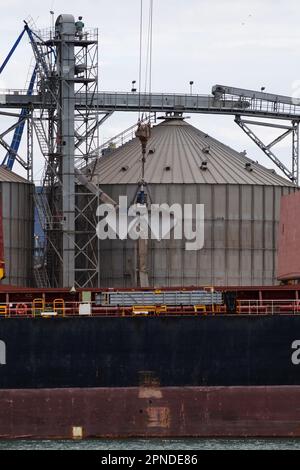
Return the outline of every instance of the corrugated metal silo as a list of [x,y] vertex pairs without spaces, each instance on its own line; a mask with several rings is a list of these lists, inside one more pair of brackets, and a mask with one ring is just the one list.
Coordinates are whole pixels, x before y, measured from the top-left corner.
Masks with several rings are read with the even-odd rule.
[[6,277],[1,283],[19,286],[33,286],[33,222],[34,218],[33,203],[34,186],[25,179],[14,173],[0,166],[0,188],[2,199],[3,232],[4,240],[4,253]]
[[[145,176],[153,203],[204,204],[205,216],[205,239],[204,248],[198,251],[185,251],[185,240],[150,241],[148,252],[148,273],[151,286],[232,285],[272,285],[276,280],[277,236],[281,196],[295,190],[295,186],[289,181],[218,141],[180,119],[167,119],[152,129],[152,134],[148,143]],[[133,201],[141,175],[141,147],[138,139],[134,139],[99,160],[94,173],[94,182],[100,184],[101,188],[117,202],[119,195],[127,195],[129,201]],[[136,251],[134,241],[106,240],[100,243],[101,286],[130,287],[136,285]]]

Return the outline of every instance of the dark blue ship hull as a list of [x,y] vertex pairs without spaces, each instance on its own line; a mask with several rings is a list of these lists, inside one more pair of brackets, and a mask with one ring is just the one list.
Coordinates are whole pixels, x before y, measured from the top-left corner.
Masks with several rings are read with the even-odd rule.
[[0,339],[6,362],[0,366],[0,389],[32,388],[99,387],[137,387],[147,381],[162,387],[209,386],[235,386],[300,385],[300,367],[297,363],[297,340],[300,340],[300,315],[254,315],[209,315],[205,316],[121,318],[101,317],[46,318],[4,318],[0,320]]

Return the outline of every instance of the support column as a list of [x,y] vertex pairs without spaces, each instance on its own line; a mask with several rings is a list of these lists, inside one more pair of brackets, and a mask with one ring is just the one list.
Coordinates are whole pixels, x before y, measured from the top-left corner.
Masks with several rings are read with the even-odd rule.
[[292,158],[292,172],[294,176],[294,181],[297,186],[299,186],[299,121],[293,121],[292,124],[293,128],[293,132],[292,153],[293,151]]
[[75,60],[74,51],[75,31],[75,21],[73,15],[60,15],[56,22],[56,34],[59,44],[57,48],[57,67],[60,85],[57,115],[59,120],[58,126],[59,152],[61,156],[61,162],[60,169],[62,184],[62,229],[63,233],[62,250],[63,265],[62,276],[62,283],[63,287],[72,287],[75,283],[75,183],[74,160],[75,145],[74,136],[74,99],[75,95],[74,86]]

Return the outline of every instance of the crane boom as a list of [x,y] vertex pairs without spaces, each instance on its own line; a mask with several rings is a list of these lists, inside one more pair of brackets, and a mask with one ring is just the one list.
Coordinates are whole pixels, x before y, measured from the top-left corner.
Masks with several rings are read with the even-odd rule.
[[[12,170],[14,164],[16,159],[16,155],[18,152],[20,145],[24,129],[25,123],[25,119],[29,113],[29,108],[22,108],[19,118],[20,123],[15,129],[11,144],[10,149],[7,153],[1,165],[5,165],[8,169]],[[35,66],[32,74],[28,88],[27,93],[28,97],[32,95],[36,78],[36,74],[37,70]]]

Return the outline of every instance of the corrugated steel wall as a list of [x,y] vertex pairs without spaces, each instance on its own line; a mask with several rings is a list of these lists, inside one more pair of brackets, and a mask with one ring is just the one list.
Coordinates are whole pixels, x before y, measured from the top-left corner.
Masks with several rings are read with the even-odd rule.
[[[149,279],[152,286],[230,285],[270,285],[276,282],[277,256],[277,237],[281,196],[295,190],[289,187],[254,185],[242,185],[176,184],[168,185],[150,184],[151,199],[153,203],[205,204],[205,247],[199,251],[185,251],[185,241],[175,240],[151,241],[149,251]],[[136,285],[135,258],[135,244],[132,240],[102,241],[100,245],[101,286],[128,287]],[[128,195],[128,202],[132,202],[136,189],[136,185],[101,185],[101,188],[117,201],[119,195]]]
[[6,278],[2,283],[21,286],[33,286],[33,196],[34,186],[28,183],[10,182],[0,182],[2,193],[3,221],[4,247]]

